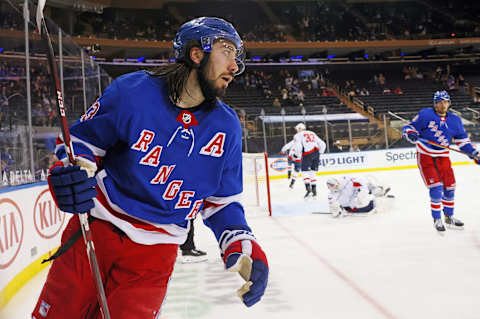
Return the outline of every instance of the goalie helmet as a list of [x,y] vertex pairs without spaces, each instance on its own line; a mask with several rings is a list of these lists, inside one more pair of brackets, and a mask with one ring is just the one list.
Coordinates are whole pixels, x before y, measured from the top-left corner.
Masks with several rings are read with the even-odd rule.
[[449,94],[444,90],[440,91],[436,91],[434,94],[433,99],[434,104],[435,104],[443,100],[451,101],[450,98]]
[[173,47],[176,61],[180,61],[184,58],[185,52],[185,48],[188,42],[192,40],[197,40],[199,41],[204,52],[210,52],[214,41],[221,39],[227,40],[233,43],[237,50],[235,59],[238,66],[238,70],[235,75],[241,74],[245,70],[244,58],[245,60],[245,55],[243,43],[239,35],[231,23],[219,18],[213,17],[200,17],[187,22],[182,25],[176,35],[173,42]]
[[295,126],[295,130],[298,132],[306,130],[306,127],[304,123],[299,123]]
[[329,178],[326,183],[329,190],[334,191],[338,191],[340,188],[340,182],[335,178]]

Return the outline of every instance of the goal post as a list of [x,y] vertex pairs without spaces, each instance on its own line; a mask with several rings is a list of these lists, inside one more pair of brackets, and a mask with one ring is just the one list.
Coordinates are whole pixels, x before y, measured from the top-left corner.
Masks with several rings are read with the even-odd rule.
[[242,203],[247,210],[254,210],[258,212],[267,212],[270,217],[272,213],[270,186],[269,174],[268,155],[265,153],[242,153],[243,175],[243,196]]

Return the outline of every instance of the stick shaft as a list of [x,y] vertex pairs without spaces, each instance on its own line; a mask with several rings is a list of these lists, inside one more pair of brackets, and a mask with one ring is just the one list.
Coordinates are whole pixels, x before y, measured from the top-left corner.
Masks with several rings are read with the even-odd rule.
[[[53,83],[55,84],[56,98],[57,106],[61,121],[61,131],[67,155],[71,164],[75,165],[75,158],[67,120],[63,101],[63,97],[61,89],[57,66],[51,39],[47,29],[45,20],[42,17],[41,26],[37,26],[43,29],[42,35],[48,47],[47,54]],[[83,235],[92,276],[96,286],[98,300],[102,314],[105,319],[111,319],[100,271],[95,251],[92,234],[88,220],[87,213],[78,214],[78,215]]]
[[425,143],[439,147],[453,151],[469,156],[471,155],[467,153],[460,150],[459,150],[442,145],[429,140],[423,138],[419,138],[419,140]]

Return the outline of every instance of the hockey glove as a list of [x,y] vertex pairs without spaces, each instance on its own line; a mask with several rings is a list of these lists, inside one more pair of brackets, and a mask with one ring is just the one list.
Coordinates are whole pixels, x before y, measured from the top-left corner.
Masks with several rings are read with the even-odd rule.
[[332,201],[329,201],[329,210],[332,216],[333,217],[335,218],[340,216],[344,214],[345,213],[344,209],[340,206],[338,202],[334,200],[330,200]]
[[416,144],[418,141],[419,136],[418,132],[410,129],[408,129],[404,132],[404,136],[406,140],[413,144]]
[[220,245],[222,252],[222,257],[227,271],[234,272],[238,272],[246,282],[237,292],[238,295],[247,307],[252,306],[260,300],[264,293],[267,285],[269,269],[265,253],[261,249],[252,233],[248,230],[235,230],[225,230],[220,238]]
[[94,177],[88,177],[87,170],[79,166],[63,166],[63,162],[59,161],[50,169],[50,173],[48,177],[48,182],[51,193],[60,210],[71,213],[83,213],[87,212],[94,207],[93,199],[97,194],[95,187],[98,183]]
[[476,164],[480,165],[480,154],[478,150],[476,150],[471,154],[470,158],[473,159]]

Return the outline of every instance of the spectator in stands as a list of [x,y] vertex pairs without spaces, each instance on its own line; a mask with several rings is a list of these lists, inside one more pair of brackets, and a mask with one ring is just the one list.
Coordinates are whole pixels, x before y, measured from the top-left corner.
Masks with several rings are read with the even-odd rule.
[[362,88],[360,91],[360,95],[363,96],[369,96],[370,94],[370,93],[366,88]]
[[5,85],[2,85],[1,89],[0,90],[0,130],[2,127],[2,122],[7,120],[6,119],[8,110],[8,99],[6,95],[7,89]]
[[0,159],[0,184],[2,184],[4,180],[5,180],[9,181],[10,177],[11,166],[14,162],[14,161],[11,155],[7,152],[1,152]]
[[460,88],[464,88],[465,86],[465,80],[462,74],[459,74],[458,77],[458,87]]
[[354,144],[356,145],[353,145],[350,151],[353,152],[360,152],[360,148],[359,148],[358,144]]
[[282,105],[278,97],[276,97],[273,101],[272,106],[275,107],[279,107],[279,109]]
[[332,148],[332,152],[343,152],[343,148],[340,141],[341,140],[337,140],[333,143]]
[[442,72],[443,74],[442,68],[441,66],[437,66],[437,67],[434,74],[433,78],[434,82],[438,83],[439,82],[441,81],[442,77]]
[[263,92],[265,99],[270,99],[272,96],[272,91],[268,88],[264,88]]
[[378,78],[378,83],[380,86],[384,86],[386,83],[386,79],[384,75],[382,74],[384,73],[379,73]]
[[282,88],[281,90],[281,94],[282,104],[286,104],[286,103],[288,99],[288,90],[286,88]]
[[319,87],[319,83],[320,77],[319,73],[316,73],[314,77],[312,77],[311,82],[312,89],[318,89]]
[[398,87],[394,90],[394,94],[401,95],[404,93],[402,89],[399,87]]
[[46,108],[46,126],[53,127],[55,123],[57,116],[55,105],[49,104],[51,105]]
[[47,115],[44,109],[43,108],[41,103],[38,102],[34,104],[34,107],[32,111],[32,121],[33,125],[40,126],[45,126],[47,122]]
[[347,94],[349,98],[350,101],[353,102],[353,100],[356,94],[353,88],[351,88],[348,92]]
[[305,95],[303,91],[303,90],[299,89],[296,95],[296,96],[298,103],[299,106],[303,106],[304,105]]
[[391,93],[391,92],[390,88],[386,87],[383,89],[383,94],[386,95],[390,95]]
[[455,77],[451,74],[450,74],[447,79],[447,88],[449,91],[456,90],[457,90],[457,87]]

